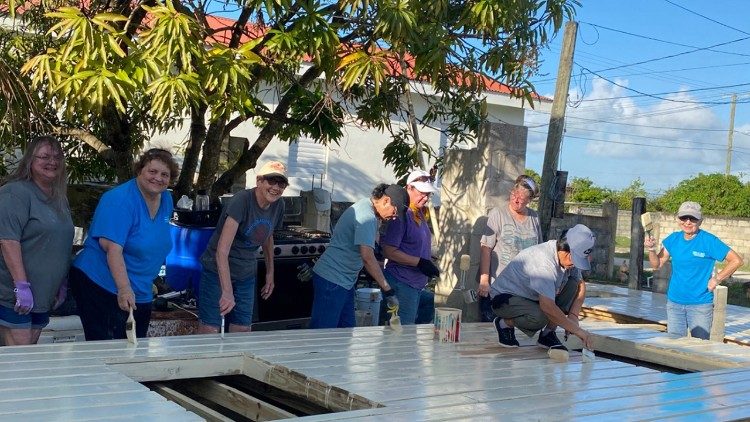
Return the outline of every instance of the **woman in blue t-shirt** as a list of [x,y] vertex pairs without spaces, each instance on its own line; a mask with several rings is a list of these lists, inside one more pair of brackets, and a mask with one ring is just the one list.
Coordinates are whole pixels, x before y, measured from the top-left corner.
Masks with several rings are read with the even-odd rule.
[[152,284],[172,246],[169,230],[169,222],[173,209],[172,198],[166,188],[177,178],[178,167],[170,152],[162,149],[150,149],[141,156],[134,166],[136,177],[114,188],[103,195],[97,207],[83,249],[73,263],[69,278],[83,326],[86,340],[122,339],[126,337],[125,326],[129,310],[133,309],[137,336],[145,338],[149,324],[153,296]]
[[[663,247],[658,251],[654,237],[646,237],[644,244],[648,251],[649,260],[653,269],[658,269],[672,257],[672,272],[667,293],[667,316],[669,333],[686,336],[689,329],[693,338],[709,339],[713,316],[713,290],[724,280],[728,279],[743,263],[742,258],[716,236],[700,228],[702,221],[702,207],[696,202],[688,201],[682,203],[677,214],[681,231],[672,233],[663,240]],[[714,274],[715,262],[728,262],[722,270]]]

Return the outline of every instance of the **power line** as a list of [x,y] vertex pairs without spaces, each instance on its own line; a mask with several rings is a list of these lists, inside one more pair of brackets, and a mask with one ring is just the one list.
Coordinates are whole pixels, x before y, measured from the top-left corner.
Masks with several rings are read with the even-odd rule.
[[675,3],[669,0],[663,0],[674,6],[696,15],[710,21],[727,28],[732,29],[741,33],[748,35],[750,35],[750,33],[723,23],[706,16]]
[[603,72],[617,69],[639,65],[643,64],[667,59],[689,54],[696,53],[694,52],[709,50],[715,47],[732,44],[750,39],[750,36],[712,45],[706,47],[698,48],[686,51],[665,56],[658,57],[637,62],[598,70],[597,72]]
[[[703,101],[679,100],[663,97],[646,93],[626,86],[613,81],[605,77],[598,73],[599,71],[596,72],[582,66],[578,62],[574,63],[579,66],[582,70],[590,73],[614,85],[627,90],[640,94],[640,96],[644,96],[671,102],[691,104],[709,104],[720,105],[729,104],[730,101],[719,102],[709,101]],[[743,101],[738,101],[738,103],[746,103],[750,102],[750,100]]]
[[750,83],[744,83],[740,84],[729,85],[710,87],[702,88],[688,89],[676,91],[665,92],[653,94],[640,94],[627,96],[611,97],[604,98],[582,99],[577,102],[589,102],[598,101],[619,99],[640,97],[643,96],[647,96],[655,98],[660,98],[659,96],[663,95],[676,94],[691,92],[695,92],[729,88],[733,88],[745,86],[750,86]]
[[[579,22],[589,25],[593,27],[602,29],[627,35],[668,44],[673,45],[697,49],[702,49],[701,47],[664,40],[649,36],[637,34],[622,30],[607,27],[587,22]],[[707,49],[709,51],[732,55],[750,57],[750,54],[746,54],[721,50]],[[743,31],[739,31],[749,35],[750,34]]]

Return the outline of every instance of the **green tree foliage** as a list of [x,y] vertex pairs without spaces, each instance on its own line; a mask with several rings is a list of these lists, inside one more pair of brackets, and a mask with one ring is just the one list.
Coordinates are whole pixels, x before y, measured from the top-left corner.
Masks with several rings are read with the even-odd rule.
[[640,178],[636,178],[631,184],[622,190],[613,193],[613,199],[617,204],[619,210],[628,210],[632,209],[632,205],[633,199],[637,197],[646,198],[646,194],[645,185]]
[[593,204],[600,204],[606,200],[610,200],[615,196],[611,190],[595,186],[591,180],[587,178],[574,178],[568,185],[569,194],[566,201],[573,202],[577,202]]
[[736,217],[750,217],[750,186],[741,182],[738,177],[733,175],[727,176],[723,174],[700,174],[693,178],[682,181],[676,186],[668,190],[659,198],[650,203],[649,207],[654,210],[675,213],[683,201],[694,201],[700,203],[705,215]]
[[[63,1],[27,3],[23,14],[24,36],[41,40],[39,49],[27,51],[22,73],[49,110],[57,132],[76,140],[99,159],[108,162],[120,179],[129,177],[131,160],[149,136],[178,128],[190,119],[190,128],[177,193],[189,191],[201,156],[197,188],[211,188],[213,196],[227,191],[236,178],[255,166],[258,158],[272,140],[293,141],[303,134],[323,143],[336,143],[342,137],[342,126],[352,118],[360,126],[388,132],[394,141],[383,157],[399,174],[413,165],[417,152],[435,153],[412,139],[413,133],[390,123],[408,112],[401,99],[411,79],[430,84],[436,95],[422,95],[427,105],[419,124],[442,129],[451,146],[474,139],[487,112],[482,93],[488,85],[499,81],[513,87],[512,95],[532,102],[533,87],[528,80],[536,70],[537,53],[573,14],[578,0],[473,1],[359,0],[320,1],[298,0],[161,1],[155,0]],[[220,174],[220,147],[236,127],[251,119],[262,128],[258,137]],[[13,10],[18,1],[0,0],[0,10]],[[236,22],[219,17],[221,10],[235,10]]]

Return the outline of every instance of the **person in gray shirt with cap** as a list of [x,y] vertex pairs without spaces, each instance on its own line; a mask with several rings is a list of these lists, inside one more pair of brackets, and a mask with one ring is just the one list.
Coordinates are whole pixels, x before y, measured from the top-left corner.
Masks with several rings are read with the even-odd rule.
[[558,349],[567,350],[557,337],[555,331],[558,325],[581,339],[585,348],[592,349],[591,338],[588,332],[579,326],[578,320],[585,296],[585,284],[582,279],[580,271],[590,269],[589,255],[595,243],[595,238],[589,227],[579,224],[562,233],[558,240],[552,240],[521,250],[509,263],[491,285],[492,309],[497,316],[493,322],[497,331],[500,345],[506,347],[518,347],[520,343],[515,339],[514,327],[518,328],[531,338],[540,330],[537,345],[547,349]]

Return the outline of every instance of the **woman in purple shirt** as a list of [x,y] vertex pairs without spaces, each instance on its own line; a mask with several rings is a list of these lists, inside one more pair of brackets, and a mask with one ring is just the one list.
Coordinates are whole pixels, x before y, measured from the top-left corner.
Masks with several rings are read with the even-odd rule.
[[396,219],[390,222],[380,242],[384,255],[388,260],[385,266],[384,274],[388,282],[398,297],[399,305],[398,315],[402,324],[407,325],[414,324],[417,314],[420,296],[429,279],[439,275],[439,269],[431,262],[431,236],[428,210],[425,206],[433,192],[437,192],[436,188],[432,185],[429,173],[422,170],[413,170],[408,177],[406,189],[408,194],[410,203],[408,209]]

